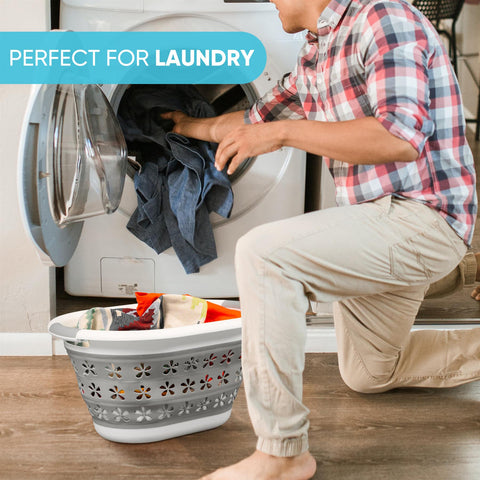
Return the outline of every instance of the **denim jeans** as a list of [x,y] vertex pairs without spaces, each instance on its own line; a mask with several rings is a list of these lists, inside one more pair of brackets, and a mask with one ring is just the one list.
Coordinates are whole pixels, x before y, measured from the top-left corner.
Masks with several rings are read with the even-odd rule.
[[160,113],[173,110],[180,110],[194,117],[213,116],[215,112],[194,87],[179,85],[139,86],[129,87],[119,107],[118,116],[131,153],[135,153],[142,166],[141,171],[136,173],[134,179],[138,202],[138,206],[128,223],[127,227],[133,234],[159,253],[172,246],[187,273],[196,273],[204,265],[217,257],[214,235],[208,214],[213,211],[224,217],[229,217],[233,203],[233,195],[229,179],[225,172],[218,172],[213,165],[216,145],[206,142],[198,141],[170,132],[173,123],[160,117]]

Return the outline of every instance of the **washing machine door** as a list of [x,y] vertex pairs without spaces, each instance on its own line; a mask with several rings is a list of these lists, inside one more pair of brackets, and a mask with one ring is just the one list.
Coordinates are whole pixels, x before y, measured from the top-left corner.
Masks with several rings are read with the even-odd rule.
[[19,188],[20,204],[27,230],[38,249],[41,257],[46,263],[63,266],[69,261],[78,243],[84,218],[115,212],[121,200],[127,164],[127,150],[126,143],[115,115],[102,90],[97,85],[42,85],[34,87],[25,119],[19,151]]

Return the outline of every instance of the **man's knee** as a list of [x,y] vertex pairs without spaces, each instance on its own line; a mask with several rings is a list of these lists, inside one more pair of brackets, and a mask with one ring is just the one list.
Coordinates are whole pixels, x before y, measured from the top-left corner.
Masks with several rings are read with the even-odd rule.
[[261,225],[254,228],[245,234],[237,241],[235,253],[236,264],[241,265],[245,260],[249,259],[251,260],[255,258],[259,260],[266,258],[271,247],[271,241],[272,236],[267,225]]
[[340,374],[345,384],[351,389],[359,393],[367,394],[384,392],[393,388],[390,383],[392,376],[391,372],[384,375],[378,376],[372,376],[360,362],[358,364],[346,366],[340,363]]

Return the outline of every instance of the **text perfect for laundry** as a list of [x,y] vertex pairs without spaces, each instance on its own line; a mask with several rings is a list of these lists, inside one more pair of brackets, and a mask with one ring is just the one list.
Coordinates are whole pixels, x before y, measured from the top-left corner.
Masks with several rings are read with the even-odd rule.
[[246,32],[69,32],[0,32],[0,84],[23,83],[32,84],[118,84],[245,84],[253,81],[261,75],[267,64],[266,49],[258,38]]
[[115,49],[108,49],[104,51],[96,49],[78,49],[74,50],[66,49],[22,49],[10,49],[10,66],[18,63],[25,67],[50,67],[55,66],[68,67],[72,66],[81,67],[90,66],[94,67],[101,64],[108,67],[115,65],[125,67],[137,66],[176,67],[207,66],[249,67],[251,58],[254,53],[253,49],[248,50],[240,49],[179,49],[173,49],[148,51],[143,49],[132,50],[128,49],[119,50]]

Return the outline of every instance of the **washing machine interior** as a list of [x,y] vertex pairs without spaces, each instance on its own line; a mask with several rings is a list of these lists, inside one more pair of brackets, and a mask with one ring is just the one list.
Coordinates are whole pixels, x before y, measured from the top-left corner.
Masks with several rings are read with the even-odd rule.
[[[193,84],[186,86],[197,90],[202,97],[210,104],[217,115],[238,111],[243,111],[247,109],[253,104],[257,97],[254,87],[249,84],[208,84],[204,85],[200,84]],[[110,102],[113,109],[117,114],[125,98],[125,93],[131,88],[135,88],[136,91],[146,90],[161,93],[171,86],[159,84],[157,85],[118,85],[114,90],[111,96]],[[137,163],[137,152],[134,145],[127,141],[128,154],[129,158],[129,167],[126,172],[132,179],[135,172],[139,167]],[[228,177],[233,185],[248,169],[254,160],[254,158],[248,158],[241,164],[233,174]],[[170,131],[174,123],[163,120],[158,120],[162,125],[166,131]],[[157,110],[158,115],[163,111]]]

